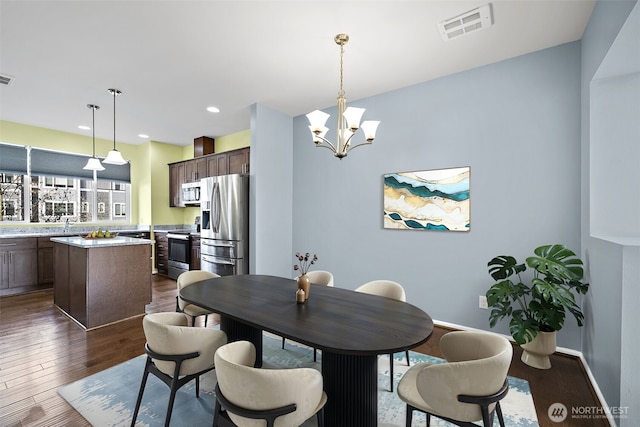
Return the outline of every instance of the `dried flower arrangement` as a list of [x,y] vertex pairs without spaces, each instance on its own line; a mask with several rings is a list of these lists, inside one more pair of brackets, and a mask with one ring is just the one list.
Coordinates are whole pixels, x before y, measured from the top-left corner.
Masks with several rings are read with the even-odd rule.
[[306,275],[311,265],[315,264],[318,259],[317,255],[315,253],[312,258],[309,252],[303,255],[299,253],[296,253],[295,256],[299,263],[293,266],[294,270],[301,272],[301,275]]

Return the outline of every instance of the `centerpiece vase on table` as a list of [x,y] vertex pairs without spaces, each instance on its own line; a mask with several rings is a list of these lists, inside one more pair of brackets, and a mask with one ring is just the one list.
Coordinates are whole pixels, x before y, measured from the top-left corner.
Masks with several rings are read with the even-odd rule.
[[297,279],[297,283],[298,289],[302,289],[304,291],[305,295],[305,299],[306,301],[309,297],[311,285],[311,283],[309,277],[305,274],[301,274]]

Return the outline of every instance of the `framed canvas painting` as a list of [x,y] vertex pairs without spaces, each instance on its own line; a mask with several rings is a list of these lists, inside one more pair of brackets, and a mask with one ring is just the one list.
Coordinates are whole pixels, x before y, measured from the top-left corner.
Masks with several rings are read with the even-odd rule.
[[394,229],[459,231],[470,231],[470,167],[453,168],[410,172],[384,174],[384,228]]

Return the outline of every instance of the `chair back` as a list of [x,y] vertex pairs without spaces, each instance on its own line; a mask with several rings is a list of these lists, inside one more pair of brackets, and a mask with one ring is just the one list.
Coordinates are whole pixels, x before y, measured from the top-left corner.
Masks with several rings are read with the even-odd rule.
[[366,293],[385,297],[404,302],[406,302],[406,294],[404,288],[399,283],[389,280],[373,280],[362,285],[355,290],[357,292]]
[[[215,355],[216,374],[219,388],[225,398],[235,405],[250,410],[266,410],[280,407],[291,404],[296,404],[296,411],[276,419],[275,426],[298,426],[317,412],[326,403],[326,396],[323,391],[322,375],[317,370],[309,368],[279,369],[264,369],[254,368],[256,353],[254,345],[247,341],[235,341],[219,348]],[[264,426],[264,421],[260,420],[250,419],[228,412],[229,417],[236,425],[252,427]]]
[[179,292],[185,287],[194,283],[212,278],[221,277],[214,273],[202,270],[192,270],[180,274],[177,279],[178,300],[177,298],[179,309],[182,310],[189,304],[185,302],[179,297]]
[[505,338],[495,333],[475,331],[454,331],[444,334],[440,341],[440,349],[448,363],[431,365],[426,367],[419,372],[417,378],[417,389],[423,400],[443,415],[462,421],[476,421],[482,419],[480,406],[457,401],[457,395],[485,396],[490,395],[498,391],[504,384],[512,358],[512,344]]
[[[181,366],[180,375],[187,375],[197,373],[213,367],[214,355],[217,348],[225,344],[227,340],[225,333],[218,330],[203,328],[195,328],[187,326],[187,318],[183,313],[165,312],[148,314],[143,319],[143,329],[149,348],[156,353],[164,355],[177,355],[195,352],[201,353],[198,357],[184,361]],[[175,366],[175,362],[154,359],[154,363],[160,371],[173,377]]]
[[333,274],[327,271],[321,270],[315,270],[313,271],[308,271],[307,275],[311,283],[314,284],[328,286],[333,287],[334,283]]

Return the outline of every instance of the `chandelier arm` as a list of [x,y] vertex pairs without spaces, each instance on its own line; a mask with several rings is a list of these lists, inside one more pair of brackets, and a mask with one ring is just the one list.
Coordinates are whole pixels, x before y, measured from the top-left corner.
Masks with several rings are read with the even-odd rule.
[[[336,148],[330,141],[323,137],[317,137],[322,139],[323,143],[316,143],[316,146],[326,148],[331,150],[335,153],[337,152]],[[328,146],[326,145],[324,145],[324,143],[328,144]]]
[[373,141],[366,141],[349,147],[346,153],[348,153],[352,150],[356,148],[364,145],[368,145],[372,144]]

